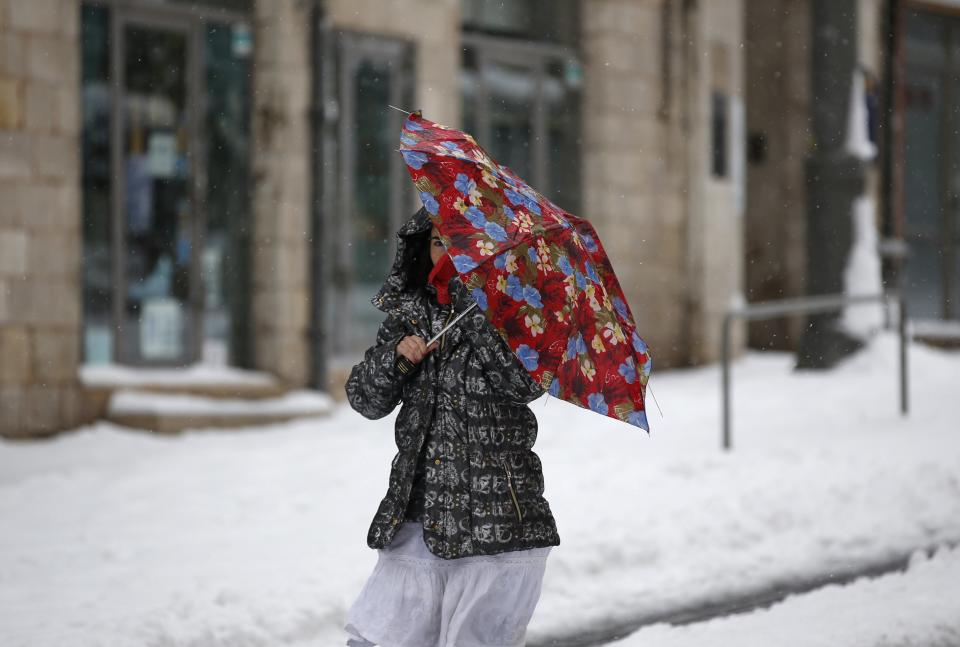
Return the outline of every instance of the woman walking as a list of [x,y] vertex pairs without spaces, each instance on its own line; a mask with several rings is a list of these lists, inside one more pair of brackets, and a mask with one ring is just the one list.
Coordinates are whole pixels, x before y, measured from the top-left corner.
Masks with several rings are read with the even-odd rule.
[[[395,422],[398,451],[392,462],[388,488],[368,531],[367,545],[379,551],[376,566],[348,613],[346,628],[349,647],[522,647],[526,629],[540,595],[547,555],[560,541],[550,507],[543,497],[544,485],[541,462],[532,449],[537,433],[537,420],[527,404],[544,393],[479,309],[474,309],[429,347],[425,342],[473,304],[424,208],[419,211],[398,230],[397,255],[390,273],[372,303],[387,315],[363,360],[353,368],[345,389],[351,406],[368,419],[379,419],[403,403]],[[410,363],[397,365],[401,356]]]

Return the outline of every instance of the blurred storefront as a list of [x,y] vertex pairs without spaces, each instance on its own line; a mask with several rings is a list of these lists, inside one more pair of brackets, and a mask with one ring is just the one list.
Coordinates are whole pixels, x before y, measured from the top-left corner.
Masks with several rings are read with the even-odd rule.
[[[683,1],[530,0],[505,3],[482,0],[82,0],[40,0],[1,5],[0,36],[8,56],[0,90],[0,125],[39,161],[22,168],[0,163],[5,194],[10,194],[0,244],[25,246],[49,264],[0,261],[0,346],[17,360],[5,363],[2,434],[29,435],[70,427],[98,412],[87,404],[79,375],[93,367],[121,365],[143,371],[201,365],[263,370],[288,387],[314,385],[339,394],[345,372],[372,339],[382,316],[368,302],[392,260],[395,228],[418,206],[395,146],[403,115],[390,105],[469,130],[497,157],[569,210],[590,217],[599,229],[661,368],[710,360],[719,350],[714,330],[741,274],[740,225],[743,198],[741,0],[719,0],[700,7]],[[55,114],[39,125],[31,110],[38,88],[55,95]],[[53,142],[70,155],[47,155]]]

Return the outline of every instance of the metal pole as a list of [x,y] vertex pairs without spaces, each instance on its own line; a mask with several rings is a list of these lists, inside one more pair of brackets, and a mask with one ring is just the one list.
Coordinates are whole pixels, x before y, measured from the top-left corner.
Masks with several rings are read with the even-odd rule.
[[888,303],[897,300],[899,307],[899,323],[898,328],[900,340],[899,365],[900,381],[900,409],[902,415],[907,415],[909,410],[908,389],[907,323],[908,313],[905,295],[902,290],[893,290],[876,295],[866,295],[846,296],[839,294],[795,298],[749,304],[726,312],[722,324],[721,368],[722,390],[721,402],[722,410],[722,446],[724,450],[732,449],[731,400],[730,334],[732,321],[738,317],[750,320],[766,320],[793,313],[808,313],[829,310],[847,305],[872,302]]
[[907,307],[905,295],[902,291],[899,294],[899,319],[900,355],[900,396],[901,414],[906,416],[909,408],[908,399],[907,351],[907,336],[906,332],[907,312]]
[[731,450],[730,419],[730,340],[730,330],[733,313],[727,313],[724,317],[722,331],[722,353],[721,357],[722,369],[722,406],[723,410],[722,415],[722,446],[725,451]]

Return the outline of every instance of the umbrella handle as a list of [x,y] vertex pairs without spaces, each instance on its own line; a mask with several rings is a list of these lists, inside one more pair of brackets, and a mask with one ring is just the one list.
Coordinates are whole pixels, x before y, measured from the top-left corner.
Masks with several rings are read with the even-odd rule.
[[[460,321],[464,316],[477,307],[477,303],[473,302],[470,306],[466,308],[445,326],[435,335],[431,339],[426,342],[427,347],[435,342],[448,330]],[[402,355],[398,355],[395,364],[398,371],[403,375],[407,375],[413,372],[416,367],[416,365]]]
[[396,360],[395,365],[398,371],[403,375],[407,375],[411,373],[416,369],[416,365],[412,363],[409,359],[402,355],[398,355]]

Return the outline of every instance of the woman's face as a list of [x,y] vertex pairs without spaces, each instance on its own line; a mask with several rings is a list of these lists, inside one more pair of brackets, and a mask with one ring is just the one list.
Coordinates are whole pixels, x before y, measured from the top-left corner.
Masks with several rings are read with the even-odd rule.
[[430,255],[433,266],[439,261],[446,252],[446,250],[439,236],[437,229],[435,227],[431,229],[429,245],[430,249]]

